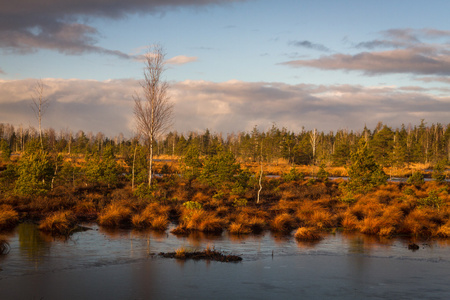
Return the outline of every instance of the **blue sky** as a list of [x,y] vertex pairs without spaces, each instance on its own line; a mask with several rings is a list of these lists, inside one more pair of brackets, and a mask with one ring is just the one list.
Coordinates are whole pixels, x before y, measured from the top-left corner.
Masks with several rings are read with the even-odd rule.
[[274,123],[295,131],[316,128],[320,130],[361,129],[366,125],[373,128],[380,121],[395,128],[403,124],[419,124],[421,119],[431,123],[447,123],[450,110],[450,25],[448,18],[449,1],[343,1],[280,1],[136,0],[94,0],[35,0],[31,6],[24,0],[19,0],[0,6],[0,123],[10,123],[16,126],[38,126],[29,104],[36,81],[41,78],[45,85],[45,93],[51,104],[44,120],[44,127],[101,132],[111,136],[122,132],[128,136],[134,131],[132,94],[138,92],[144,64],[136,58],[150,45],[158,43],[165,47],[168,68],[164,76],[171,84],[171,93],[175,108],[175,121],[173,129],[182,132],[210,129],[216,132],[248,131],[257,124],[263,131]]

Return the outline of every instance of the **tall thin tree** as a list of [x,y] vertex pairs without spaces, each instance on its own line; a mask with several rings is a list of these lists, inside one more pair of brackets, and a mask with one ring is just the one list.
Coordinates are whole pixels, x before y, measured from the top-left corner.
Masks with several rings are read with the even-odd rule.
[[41,147],[43,150],[42,127],[41,125],[42,121],[42,115],[43,117],[45,111],[49,104],[49,100],[44,98],[44,84],[42,80],[38,80],[33,90],[32,101],[32,106],[31,106],[38,120],[39,130],[39,135]]
[[173,105],[168,94],[168,83],[163,80],[162,76],[165,70],[165,53],[163,49],[160,45],[155,45],[150,48],[145,56],[144,79],[141,83],[143,97],[136,93],[134,99],[135,104],[134,109],[134,113],[139,133],[145,138],[148,143],[149,149],[149,164],[148,185],[151,186],[152,180],[153,147],[153,143],[156,138],[163,133],[172,125],[173,113]]

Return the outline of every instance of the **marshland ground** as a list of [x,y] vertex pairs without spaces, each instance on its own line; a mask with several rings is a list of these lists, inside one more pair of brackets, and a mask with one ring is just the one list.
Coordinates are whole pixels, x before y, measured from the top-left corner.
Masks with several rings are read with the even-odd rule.
[[65,237],[78,229],[77,225],[83,222],[95,222],[104,227],[167,230],[169,223],[175,224],[174,234],[187,234],[194,231],[220,233],[225,230],[234,235],[245,235],[269,230],[282,235],[291,235],[300,240],[314,240],[336,230],[353,231],[390,238],[398,236],[445,238],[450,237],[450,203],[447,163],[449,153],[450,129],[439,124],[427,127],[423,121],[420,126],[393,130],[382,123],[373,131],[324,133],[302,131],[299,135],[274,127],[266,132],[259,132],[256,127],[252,132],[229,136],[225,139],[219,134],[192,134],[187,138],[172,132],[164,139],[155,142],[152,179],[149,184],[148,145],[121,138],[109,139],[100,134],[87,135],[80,131],[75,137],[46,130],[43,140],[34,135],[5,134],[4,125],[0,153],[0,230],[7,230],[24,221],[37,222],[41,230]]

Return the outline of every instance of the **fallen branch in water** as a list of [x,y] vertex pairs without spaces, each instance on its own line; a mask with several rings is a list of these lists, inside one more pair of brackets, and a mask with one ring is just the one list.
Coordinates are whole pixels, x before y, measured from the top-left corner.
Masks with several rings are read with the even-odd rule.
[[165,258],[174,258],[184,260],[190,259],[199,260],[210,260],[224,262],[235,262],[243,260],[240,256],[234,255],[227,255],[215,250],[208,248],[202,251],[188,251],[183,248],[180,249],[176,250],[176,252],[167,252],[169,253],[160,252],[159,255]]
[[8,242],[5,240],[0,238],[0,255],[4,255],[8,254],[10,250],[10,246]]

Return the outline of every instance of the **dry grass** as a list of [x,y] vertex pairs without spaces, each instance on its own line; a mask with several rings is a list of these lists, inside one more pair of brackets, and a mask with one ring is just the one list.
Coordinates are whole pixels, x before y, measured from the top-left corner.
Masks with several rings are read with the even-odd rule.
[[285,213],[283,213],[276,216],[275,217],[271,223],[271,229],[276,232],[283,233],[290,233],[290,232],[294,227],[295,229],[295,220],[293,216],[289,214]]
[[98,213],[96,205],[94,203],[87,201],[82,201],[77,203],[73,209],[74,212],[77,218],[83,220],[94,220],[98,217]]
[[322,237],[316,228],[308,227],[299,227],[296,231],[294,235],[295,239],[301,241],[314,241],[322,239]]
[[251,228],[245,224],[240,223],[232,222],[229,227],[228,229],[229,233],[234,234],[240,235],[244,234],[248,234],[252,232]]
[[52,214],[40,222],[39,227],[40,230],[50,233],[54,235],[60,235],[67,236],[71,234],[75,228],[76,223],[76,219],[72,212],[68,211],[64,211],[60,212],[56,212]]
[[1,205],[0,208],[0,230],[3,229],[10,228],[16,225],[19,219],[19,216],[17,212],[9,205]]
[[325,210],[316,210],[311,216],[307,223],[310,225],[319,229],[329,228],[335,226],[336,224],[335,219],[331,213]]
[[170,208],[169,206],[161,205],[157,203],[151,203],[146,207],[142,213],[134,215],[131,220],[134,227],[137,228],[142,229],[150,227],[157,230],[162,230],[160,231],[166,230],[169,223],[169,212]]
[[108,205],[100,215],[98,219],[99,225],[109,227],[117,227],[123,225],[128,225],[131,219],[131,209],[118,203],[113,203]]
[[346,230],[356,230],[358,227],[359,222],[356,216],[351,213],[351,212],[348,211],[344,213],[341,222],[341,226]]
[[437,229],[438,225],[431,220],[435,214],[431,209],[415,209],[408,215],[404,219],[400,226],[399,231],[401,233],[408,234],[414,236],[432,236]]

